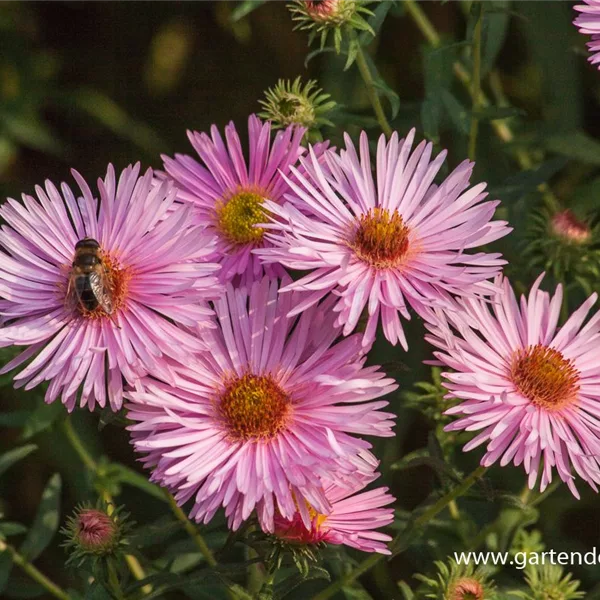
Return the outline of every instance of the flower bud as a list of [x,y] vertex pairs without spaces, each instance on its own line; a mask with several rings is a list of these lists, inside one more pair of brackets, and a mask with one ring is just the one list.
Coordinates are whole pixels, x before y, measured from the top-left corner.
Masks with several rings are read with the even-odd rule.
[[485,600],[485,589],[481,582],[480,582],[475,579],[467,577],[464,577],[457,580],[449,591],[449,600]]
[[359,0],[297,0],[288,5],[293,20],[298,22],[296,29],[309,30],[309,45],[314,39],[319,34],[321,49],[325,46],[328,32],[333,30],[334,38],[334,46],[337,53],[341,52],[342,30],[349,28],[369,32],[374,35],[373,31],[363,16],[372,16],[372,12],[364,7],[370,2]]
[[115,509],[111,506],[102,506],[95,508],[88,506],[81,506],[76,508],[74,514],[68,518],[66,526],[62,529],[62,533],[67,537],[64,546],[72,550],[72,554],[69,560],[82,560],[89,556],[103,557],[115,554],[124,542],[124,533],[129,526],[126,522],[127,515],[119,515],[120,509]]
[[431,578],[417,573],[416,578],[421,580],[425,585],[426,590],[424,597],[439,600],[491,600],[495,598],[494,591],[494,585],[488,580],[488,576],[482,568],[475,568],[472,564],[466,565],[460,565],[453,561],[448,564],[437,561],[436,566],[438,570],[436,578]]
[[309,130],[315,130],[324,125],[334,125],[327,119],[323,115],[335,107],[336,103],[329,99],[330,95],[323,92],[321,88],[317,88],[317,82],[313,80],[308,81],[303,87],[300,76],[292,82],[280,79],[276,85],[265,92],[265,100],[259,101],[265,110],[258,115],[272,122],[274,128],[282,128],[295,124],[305,127]]
[[582,244],[588,241],[591,236],[591,231],[588,225],[577,218],[571,210],[567,209],[555,214],[551,220],[551,230],[556,236],[561,238],[569,243],[576,244]]
[[527,600],[577,600],[585,597],[585,593],[578,590],[580,582],[573,579],[571,573],[563,576],[564,572],[562,566],[551,564],[531,566],[527,568],[526,581],[530,589],[523,597]]

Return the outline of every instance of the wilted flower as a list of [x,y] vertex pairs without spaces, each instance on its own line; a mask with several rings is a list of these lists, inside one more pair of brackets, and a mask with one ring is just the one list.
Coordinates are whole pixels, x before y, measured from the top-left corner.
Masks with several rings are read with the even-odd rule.
[[372,173],[367,135],[363,133],[360,139],[360,156],[346,135],[346,150],[338,154],[328,150],[320,160],[313,152],[301,161],[305,174],[292,169],[297,181],[289,181],[294,194],[286,195],[287,202],[284,206],[267,201],[266,207],[275,217],[265,236],[274,246],[255,251],[265,261],[312,272],[285,288],[305,291],[305,301],[294,310],[300,311],[332,291],[339,299],[335,307],[345,336],[354,330],[365,308],[368,312],[364,343],[367,347],[374,339],[378,322],[382,323],[385,337],[392,343],[408,347],[400,318],[410,319],[407,303],[422,315],[431,305],[452,307],[451,294],[470,297],[495,293],[496,289],[487,279],[497,273],[505,262],[496,254],[479,253],[469,254],[468,250],[491,242],[511,232],[504,221],[491,221],[498,201],[483,202],[485,183],[469,188],[469,181],[474,164],[465,160],[438,187],[433,181],[447,155],[443,151],[431,162],[432,145],[423,142],[411,153],[414,136],[413,129],[404,141],[395,132],[388,142],[382,135],[377,148],[376,174]]
[[[175,204],[175,192],[170,182],[154,185],[152,169],[140,177],[140,164],[125,169],[117,182],[113,167],[109,166],[105,179],[98,181],[99,199],[95,197],[81,175],[72,171],[83,196],[77,199],[66,183],[61,186],[62,195],[49,180],[44,188],[36,187],[37,199],[23,194],[23,205],[11,198],[0,207],[0,215],[7,224],[0,233],[0,313],[3,323],[0,333],[0,346],[30,346],[2,368],[2,374],[26,362],[31,361],[15,378],[16,386],[30,388],[49,380],[45,401],[52,402],[59,396],[70,411],[78,404],[93,409],[96,402],[104,407],[108,396],[111,407],[116,410],[122,406],[123,377],[131,384],[148,371],[159,372],[166,378],[165,357],[185,361],[203,345],[195,336],[178,327],[176,323],[192,328],[208,323],[212,312],[204,301],[220,293],[215,275],[219,266],[203,261],[212,251],[212,242],[192,220],[192,208]],[[90,275],[73,280],[77,244],[85,246],[81,266]]]
[[258,115],[271,121],[274,128],[286,127],[295,124],[305,127],[310,131],[318,132],[319,127],[325,125],[331,126],[334,124],[323,116],[335,107],[336,103],[330,99],[330,95],[322,92],[322,88],[318,88],[316,80],[310,80],[302,87],[300,76],[292,82],[280,79],[275,87],[268,89],[265,93],[266,99],[259,102],[265,110]]
[[[286,519],[293,519],[304,499],[320,514],[330,514],[332,507],[320,481],[325,478],[345,488],[373,469],[373,458],[367,451],[371,444],[351,434],[392,436],[393,415],[380,411],[388,402],[375,400],[398,387],[375,366],[366,366],[359,335],[334,343],[340,332],[333,324],[332,298],[304,310],[300,317],[288,317],[297,299],[294,294],[278,294],[278,282],[266,277],[248,289],[228,286],[226,295],[215,303],[219,327],[204,334],[209,349],[199,356],[200,366],[178,369],[175,385],[145,378],[141,389],[129,391],[128,416],[135,424],[130,427],[136,451],[147,454],[143,461],[153,469],[152,479],[172,491],[180,505],[194,497],[191,519],[208,522],[222,505],[234,530],[256,509],[263,530],[273,532],[275,511]],[[303,512],[307,527],[311,525],[307,510]]]
[[[178,154],[173,159],[163,155],[164,166],[169,178],[175,181],[179,189],[178,199],[197,208],[197,221],[215,235],[217,242],[215,258],[222,266],[221,277],[222,281],[230,281],[236,276],[242,276],[247,283],[262,276],[263,268],[259,260],[251,254],[253,249],[267,245],[262,228],[257,226],[268,219],[263,202],[266,198],[277,204],[290,188],[282,175],[289,175],[291,166],[295,164],[304,150],[300,145],[305,132],[303,127],[291,126],[277,133],[271,146],[271,124],[261,122],[255,115],[251,115],[248,122],[249,142],[249,156],[246,161],[235,126],[231,123],[225,127],[226,144],[215,125],[211,129],[211,137],[204,133],[188,132],[188,136],[202,163],[189,156]],[[284,275],[282,267],[276,266],[268,270],[270,275]]]
[[544,564],[542,565],[532,565],[528,566],[525,578],[530,590],[526,592],[520,591],[512,593],[517,597],[523,598],[525,600],[577,600],[585,597],[585,593],[578,590],[580,582],[572,578],[572,574],[568,574],[563,577],[564,570],[561,566],[552,564]]
[[562,286],[558,286],[554,297],[540,290],[541,276],[533,285],[527,298],[523,296],[519,304],[508,281],[500,276],[495,283],[503,290],[492,302],[476,299],[464,299],[457,302],[458,311],[443,314],[439,310],[437,323],[426,325],[432,333],[425,338],[440,350],[434,356],[454,371],[445,374],[448,397],[463,400],[460,404],[448,410],[447,414],[464,416],[445,428],[449,430],[481,431],[463,448],[467,451],[487,442],[487,452],[480,462],[487,467],[499,460],[502,466],[512,462],[517,466],[522,464],[529,475],[529,486],[533,489],[541,469],[540,490],[544,490],[552,479],[553,467],[575,496],[579,497],[572,469],[596,491],[599,480],[600,434],[596,420],[600,412],[600,389],[598,385],[598,361],[600,357],[600,311],[584,325],[587,314],[598,296],[594,294],[575,311],[561,328],[557,328],[562,302]]
[[[285,519],[276,514],[274,536],[294,543],[311,545],[326,542],[330,544],[343,544],[367,552],[378,552],[382,554],[390,554],[386,542],[391,541],[391,537],[375,530],[390,524],[394,518],[393,508],[383,508],[396,500],[387,493],[388,489],[383,487],[356,494],[379,475],[373,474],[363,477],[363,481],[359,482],[350,489],[343,488],[333,483],[325,485],[324,489],[327,499],[331,505],[331,511],[328,515],[320,514],[309,505],[302,502],[298,502],[298,510],[292,519]],[[305,525],[308,520],[309,526]]]
[[340,53],[344,27],[358,30],[367,31],[375,35],[372,29],[364,18],[374,14],[365,7],[371,2],[361,0],[297,0],[288,5],[294,21],[299,22],[294,29],[309,30],[309,45],[318,36],[320,40],[320,47],[324,48],[328,34],[332,30],[334,38],[334,45],[337,53]]
[[434,562],[438,570],[437,579],[430,578],[417,573],[416,578],[422,581],[425,587],[424,592],[424,597],[439,600],[491,600],[495,597],[493,584],[489,581],[488,576],[483,568],[476,568],[471,565],[459,565],[453,560],[447,565],[440,561]]
[[574,20],[574,24],[578,27],[580,32],[587,35],[591,35],[591,41],[587,43],[588,48],[592,55],[588,59],[591,64],[596,64],[600,63],[600,0],[583,0],[585,4],[574,6],[574,9],[582,13]]

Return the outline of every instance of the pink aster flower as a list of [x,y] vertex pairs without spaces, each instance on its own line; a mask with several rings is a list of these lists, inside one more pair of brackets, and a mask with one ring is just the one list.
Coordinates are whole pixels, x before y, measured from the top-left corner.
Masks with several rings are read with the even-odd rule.
[[591,54],[588,60],[591,64],[596,64],[600,63],[600,0],[584,0],[585,4],[573,6],[580,13],[574,21],[574,23],[582,34],[591,35],[591,41],[586,44]]
[[480,464],[487,466],[499,461],[503,467],[511,462],[518,466],[522,464],[529,475],[529,487],[534,488],[541,470],[539,486],[542,492],[551,481],[554,469],[578,498],[572,470],[595,490],[600,482],[599,456],[600,452],[600,312],[583,324],[598,295],[593,295],[576,310],[562,327],[557,327],[562,300],[562,286],[558,286],[553,297],[539,289],[542,277],[538,278],[528,294],[518,302],[508,281],[499,276],[496,283],[502,290],[491,303],[478,299],[463,299],[455,313],[438,313],[439,321],[427,325],[431,332],[427,339],[441,350],[434,355],[455,372],[445,373],[448,397],[463,400],[460,404],[448,410],[447,414],[463,416],[446,428],[450,430],[480,431],[463,449],[469,450],[486,443],[488,448]]
[[171,490],[180,504],[195,498],[190,517],[207,523],[222,505],[234,530],[256,509],[263,529],[271,532],[276,509],[283,518],[292,519],[296,512],[296,499],[304,498],[319,513],[330,514],[331,504],[324,492],[321,480],[324,476],[345,487],[362,473],[371,473],[374,467],[369,442],[353,435],[392,436],[392,414],[379,411],[388,403],[377,399],[398,387],[375,366],[366,367],[359,335],[335,343],[340,330],[333,326],[332,298],[308,309],[299,317],[287,317],[297,296],[290,294],[278,295],[278,282],[265,277],[250,288],[235,289],[229,284],[226,296],[215,303],[219,328],[205,332],[208,350],[200,355],[200,367],[178,369],[175,386],[148,378],[142,381],[142,389],[129,392],[128,417],[137,423],[131,427],[134,448],[145,455],[144,462],[153,468],[152,479]]
[[[306,129],[298,126],[291,126],[277,132],[271,145],[271,124],[261,122],[257,116],[251,115],[248,121],[249,145],[249,156],[246,160],[234,123],[225,126],[225,142],[215,125],[211,129],[211,137],[204,133],[188,132],[188,137],[201,162],[187,155],[176,154],[174,159],[163,155],[164,166],[168,177],[175,181],[180,191],[178,198],[197,207],[198,218],[216,237],[216,260],[222,265],[221,278],[226,282],[241,274],[247,283],[262,276],[263,265],[252,253],[252,249],[265,246],[264,230],[257,226],[267,220],[263,202],[265,198],[277,203],[290,188],[282,175],[290,175],[290,168],[304,151],[300,144]],[[282,267],[273,266],[267,270],[270,275],[284,275]]]
[[[367,552],[377,552],[383,554],[390,554],[386,542],[391,541],[391,537],[376,530],[393,522],[394,516],[393,508],[383,508],[395,501],[394,497],[387,493],[388,489],[384,487],[356,494],[379,475],[372,474],[350,489],[331,483],[324,486],[325,495],[331,506],[331,512],[327,515],[319,514],[306,503],[298,503],[298,509],[292,520],[276,515],[274,532],[277,537],[296,543],[313,544],[324,542],[337,545],[342,544]],[[308,519],[310,526],[304,525]]]
[[288,181],[294,193],[286,195],[288,202],[282,206],[266,201],[267,209],[276,217],[265,237],[275,246],[255,251],[266,263],[279,262],[288,268],[312,271],[285,289],[306,291],[305,298],[294,310],[299,312],[333,290],[340,299],[335,307],[345,336],[354,330],[365,307],[369,310],[364,343],[367,347],[373,340],[380,319],[385,336],[393,345],[399,342],[406,350],[407,344],[399,316],[410,319],[407,303],[421,314],[431,305],[451,305],[451,295],[472,296],[495,292],[493,286],[486,280],[501,269],[500,254],[468,253],[469,249],[494,241],[510,232],[504,221],[491,221],[498,201],[484,202],[484,182],[469,189],[469,181],[474,164],[464,161],[438,187],[433,181],[445,158],[445,151],[431,161],[432,145],[423,142],[411,153],[414,135],[413,129],[405,140],[399,140],[395,132],[387,143],[383,135],[378,142],[375,176],[372,171],[367,135],[360,135],[360,158],[348,136],[345,149],[339,154],[328,150],[320,160],[312,153],[301,161],[305,174],[290,168],[298,181]]
[[215,274],[219,265],[199,262],[212,251],[210,241],[192,221],[191,208],[179,205],[174,210],[175,192],[170,182],[154,186],[152,170],[139,177],[140,166],[126,168],[116,182],[114,168],[109,166],[105,180],[98,180],[99,199],[95,197],[81,175],[72,171],[83,196],[78,199],[66,184],[62,183],[61,192],[50,182],[36,189],[37,199],[23,194],[23,203],[10,199],[0,207],[0,215],[6,223],[0,232],[0,314],[2,318],[0,346],[30,346],[23,353],[3,367],[2,374],[28,361],[28,365],[14,377],[16,386],[29,389],[45,381],[49,382],[45,400],[52,403],[58,396],[71,411],[77,403],[93,409],[96,402],[104,407],[107,398],[114,410],[121,408],[123,392],[123,377],[132,385],[146,372],[160,371],[166,378],[165,357],[188,362],[190,354],[202,348],[202,342],[173,323],[193,328],[210,323],[211,311],[205,301],[220,290]]

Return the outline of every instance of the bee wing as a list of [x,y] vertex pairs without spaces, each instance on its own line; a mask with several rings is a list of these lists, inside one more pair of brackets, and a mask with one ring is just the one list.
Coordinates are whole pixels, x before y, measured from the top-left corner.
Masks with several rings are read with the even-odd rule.
[[113,313],[113,302],[104,277],[101,273],[94,271],[89,276],[90,285],[93,293],[102,309],[108,314]]

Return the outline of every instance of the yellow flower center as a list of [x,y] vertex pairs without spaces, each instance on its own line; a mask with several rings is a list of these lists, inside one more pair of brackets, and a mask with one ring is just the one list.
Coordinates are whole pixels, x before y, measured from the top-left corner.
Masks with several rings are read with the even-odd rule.
[[361,216],[354,231],[350,244],[359,259],[377,269],[382,269],[397,266],[404,258],[409,248],[409,230],[397,210],[390,214],[389,209],[373,208],[368,213]]
[[291,405],[289,397],[270,376],[259,376],[248,373],[242,377],[232,379],[227,382],[218,402],[218,410],[232,438],[237,440],[260,439],[269,439],[275,436],[285,425],[290,412]]
[[263,198],[260,194],[249,191],[242,191],[232,196],[227,200],[219,204],[216,209],[219,230],[229,241],[235,244],[240,244],[258,243],[263,239],[264,229],[255,226],[266,221],[266,212],[262,206]]
[[557,410],[571,403],[576,399],[579,388],[579,373],[570,360],[565,359],[561,352],[555,349],[538,344],[516,352],[513,357],[510,372],[511,379],[519,391],[534,404],[547,410]]

